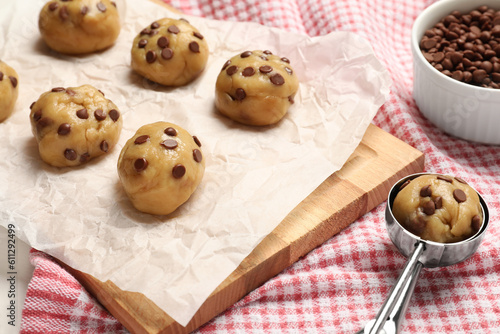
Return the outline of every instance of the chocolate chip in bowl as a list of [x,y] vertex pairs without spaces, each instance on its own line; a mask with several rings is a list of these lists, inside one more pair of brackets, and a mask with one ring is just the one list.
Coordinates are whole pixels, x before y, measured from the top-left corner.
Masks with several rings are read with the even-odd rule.
[[486,0],[479,2],[473,2],[462,0],[442,0],[426,8],[415,20],[412,31],[411,46],[413,57],[414,85],[413,95],[417,105],[424,116],[435,125],[447,133],[466,140],[489,144],[500,144],[500,134],[496,125],[500,120],[498,107],[500,100],[500,2],[492,0]]

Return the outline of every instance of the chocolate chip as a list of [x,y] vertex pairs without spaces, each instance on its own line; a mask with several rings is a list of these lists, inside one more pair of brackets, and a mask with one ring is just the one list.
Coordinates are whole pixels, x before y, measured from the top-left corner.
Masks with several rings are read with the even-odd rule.
[[144,158],[137,158],[134,163],[134,167],[137,172],[141,172],[145,170],[148,166],[148,161]]
[[184,176],[186,172],[186,168],[181,164],[178,164],[174,166],[172,170],[172,174],[174,178],[180,178]]
[[198,136],[192,136],[192,137],[194,141],[198,147],[201,147],[202,145],[200,141],[197,137]]
[[437,178],[439,180],[446,181],[444,182],[452,183],[453,181],[453,179],[451,177],[443,175],[438,175]]
[[471,222],[471,226],[474,231],[479,231],[479,230],[481,226],[481,217],[478,215],[474,215],[472,218]]
[[465,202],[467,199],[467,197],[464,191],[460,189],[455,189],[453,192],[453,196],[455,200],[459,203]]
[[77,156],[77,153],[72,149],[66,149],[64,152],[64,156],[66,159],[71,161],[76,160]]
[[420,191],[420,196],[423,197],[428,197],[432,195],[432,191],[430,187],[430,185],[425,185],[427,186],[422,187]]
[[32,102],[32,103],[29,108],[30,109],[34,108],[33,107],[36,103],[36,101]]
[[166,140],[160,143],[160,145],[164,146],[167,149],[173,149],[177,148],[178,144],[176,140],[172,139],[166,139]]
[[0,81],[2,81],[4,76],[3,72],[0,71]]
[[165,129],[164,132],[166,134],[169,136],[175,136],[177,135],[177,131],[172,127],[169,127]]
[[288,97],[288,101],[292,104],[294,104],[294,97],[295,96],[291,95],[289,96]]
[[59,135],[66,135],[70,133],[71,129],[71,128],[70,124],[66,123],[62,123],[58,128],[58,131],[57,131]]
[[275,85],[282,85],[286,82],[285,81],[282,75],[278,73],[276,73],[270,77],[270,81]]
[[35,111],[33,115],[33,118],[35,122],[37,122],[41,119],[42,115],[42,110],[40,109],[36,111]]
[[148,28],[143,28],[145,29],[141,30],[140,35],[150,35],[152,34],[152,30]]
[[59,11],[59,16],[63,21],[67,19],[69,16],[69,12],[67,6],[63,5]]
[[180,31],[180,30],[176,25],[173,25],[169,26],[167,30],[169,30],[167,31],[174,34],[178,34]]
[[81,119],[88,119],[89,115],[86,108],[83,108],[76,111],[76,113],[77,117]]
[[200,52],[199,48],[199,44],[195,41],[193,41],[189,43],[189,47],[190,51],[195,52],[193,53],[198,53]]
[[221,70],[222,71],[224,71],[231,63],[230,59],[229,61],[228,59],[223,66]]
[[241,88],[237,88],[235,92],[235,96],[236,100],[241,101],[246,97],[246,92]]
[[54,87],[56,88],[52,88],[51,91],[52,92],[61,92],[65,91],[65,88],[61,87]]
[[284,57],[282,57],[281,60],[282,61],[286,63],[290,63],[290,60],[288,58]]
[[400,185],[399,190],[400,191],[408,185],[411,181],[412,180],[407,180],[402,184]]
[[426,215],[433,215],[435,212],[435,205],[434,201],[430,200],[423,205],[423,210]]
[[201,33],[197,32],[193,32],[193,35],[199,39],[202,40],[204,39],[204,37]]
[[16,89],[18,82],[17,78],[13,76],[9,76],[9,78],[14,89],[15,87]]
[[463,184],[467,184],[468,183],[464,180],[458,177],[455,177],[455,181],[456,180],[461,183]]
[[165,48],[161,51],[161,55],[163,59],[168,60],[172,58],[173,56],[173,50],[169,48]]
[[233,66],[228,67],[226,71],[226,73],[230,76],[236,73],[238,69],[238,67],[233,65]]
[[80,159],[79,159],[81,163],[84,163],[88,161],[90,157],[90,155],[87,151],[86,153],[83,153],[80,157]]
[[242,58],[246,58],[250,56],[252,53],[251,51],[246,51],[242,53],[241,53],[240,57]]
[[161,49],[165,48],[169,45],[169,41],[167,37],[163,36],[161,37],[157,40],[157,44]]
[[55,11],[59,6],[57,2],[51,2],[48,7],[49,10],[51,11]]
[[268,61],[268,58],[262,55],[261,54],[260,58],[265,61]]
[[143,48],[147,45],[148,41],[145,39],[141,39],[140,41],[139,39],[138,46],[139,48]]
[[157,22],[153,22],[153,24],[152,22],[150,26],[151,28],[152,29],[158,29],[160,26],[161,25]]
[[252,67],[247,67],[242,71],[242,75],[246,77],[253,76],[255,73],[255,69]]
[[155,51],[151,50],[149,50],[146,54],[146,60],[148,63],[152,63],[156,60],[157,56]]
[[111,109],[109,112],[109,115],[111,119],[115,122],[119,119],[120,115],[119,111],[115,109]]
[[47,117],[42,117],[37,123],[37,129],[40,130],[45,127],[49,126],[49,125],[53,124],[53,120],[51,118]]
[[102,12],[104,13],[106,10],[106,6],[101,2],[100,2],[96,4],[97,9]]
[[83,6],[80,11],[81,15],[83,15],[83,16],[87,14],[89,9],[87,6]]
[[443,201],[441,196],[439,196],[434,199],[433,200],[435,205],[435,209],[441,209],[443,204]]
[[107,141],[103,140],[100,145],[100,147],[101,151],[106,152],[108,152],[109,147],[109,143],[108,145]]
[[263,53],[268,55],[272,55],[272,52],[268,50],[264,50]]
[[196,162],[200,163],[202,160],[202,154],[200,150],[196,149],[194,149],[193,152],[193,158]]
[[96,109],[94,112],[94,117],[97,119],[95,120],[101,121],[106,119],[106,113],[101,109]]
[[138,137],[134,140],[134,144],[135,144],[139,145],[144,143],[148,141],[150,137],[149,135],[142,135]]
[[285,71],[290,75],[292,75],[293,74],[293,70],[291,68],[287,67],[285,67]]
[[98,89],[98,92],[102,94],[104,96],[105,96],[104,92]]
[[66,91],[67,94],[71,96],[75,96],[76,94],[77,93],[73,90],[68,88]]

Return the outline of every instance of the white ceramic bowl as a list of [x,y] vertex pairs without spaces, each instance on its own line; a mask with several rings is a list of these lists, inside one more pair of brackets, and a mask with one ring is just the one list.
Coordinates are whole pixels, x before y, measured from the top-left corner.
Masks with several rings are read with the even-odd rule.
[[455,10],[465,13],[484,5],[494,9],[500,10],[500,0],[483,0],[479,1],[463,0],[441,0],[428,7],[418,16],[413,25],[411,39],[411,46],[413,57],[414,82],[413,95],[417,105],[424,116],[435,125],[447,133],[462,139],[489,144],[500,144],[500,89],[486,88],[464,83],[451,78],[436,70],[424,57],[419,47],[420,41],[426,30],[431,28],[444,17],[448,15]]

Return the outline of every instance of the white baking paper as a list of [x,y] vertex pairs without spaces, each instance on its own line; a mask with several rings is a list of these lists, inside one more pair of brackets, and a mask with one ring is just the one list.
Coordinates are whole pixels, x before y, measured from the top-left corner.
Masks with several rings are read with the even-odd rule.
[[[346,32],[336,32],[322,37],[312,38],[250,23],[224,22],[185,16],[205,36],[211,50],[207,68],[199,79],[185,87],[166,88],[146,80],[133,72],[129,66],[131,43],[137,33],[157,18],[180,16],[148,1],[130,1],[117,3],[124,14],[122,30],[116,45],[105,51],[86,56],[66,56],[50,51],[41,40],[37,26],[38,14],[45,1],[15,0],[0,0],[0,58],[18,71],[20,92],[14,115],[0,125],[0,225],[15,224],[19,237],[35,248],[49,253],[72,267],[92,275],[102,281],[111,280],[121,289],[141,292],[182,325],[186,325],[208,296],[288,213],[331,174],[340,168],[355,149],[376,112],[388,96],[390,84],[388,73],[375,57],[369,44],[357,35]],[[202,183],[188,202],[168,217],[143,214],[133,209],[120,185],[115,165],[121,148],[140,126],[160,120],[176,123],[201,139],[207,169]],[[124,126],[118,146],[109,154],[76,168],[54,168],[41,161],[29,122],[29,106],[44,92],[58,86],[68,87],[90,84],[103,91],[119,108],[123,116]],[[267,127],[249,127],[238,124],[220,115],[214,108],[214,90],[216,78],[224,62],[235,54],[252,49],[268,49],[279,55],[288,57],[300,80],[300,89],[289,113],[278,125]]]

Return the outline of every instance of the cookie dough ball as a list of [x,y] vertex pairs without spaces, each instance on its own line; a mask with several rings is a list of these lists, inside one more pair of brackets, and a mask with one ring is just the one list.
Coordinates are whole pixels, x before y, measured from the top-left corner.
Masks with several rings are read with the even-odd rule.
[[172,212],[189,199],[203,178],[205,167],[205,161],[201,149],[201,143],[196,136],[192,136],[185,130],[179,126],[168,122],[158,122],[146,125],[138,129],[134,136],[127,141],[120,154],[117,167],[120,180],[125,191],[135,208],[142,212],[159,215],[166,215]]
[[114,44],[120,32],[120,23],[119,16],[115,2],[108,0],[52,0],[44,5],[39,15],[39,28],[42,38],[50,48],[61,53],[68,54],[82,54],[89,53],[105,49]]
[[483,218],[479,197],[476,191],[461,179],[443,175],[423,175],[403,184],[393,203],[393,214],[397,221],[405,228],[422,239],[444,243],[458,242],[466,239],[478,232],[482,224]]
[[216,90],[215,105],[221,113],[236,121],[244,124],[260,126],[273,124],[279,121],[287,112],[289,108],[294,102],[294,97],[298,89],[299,81],[292,68],[289,59],[275,55],[268,51],[246,51],[233,57],[224,64],[216,82]]
[[18,95],[19,88],[18,87],[18,76],[15,70],[8,65],[4,62],[0,60],[0,122],[1,122],[8,118],[12,114]]
[[78,87],[63,88],[59,86],[42,94],[38,100],[31,105],[30,120],[33,134],[35,135],[42,160],[53,166],[60,167],[79,165],[99,156],[111,151],[118,141],[122,127],[122,119],[116,105],[104,96],[102,92],[89,85],[85,85]]
[[182,19],[178,20],[169,18],[164,18],[154,22],[139,33],[134,40],[131,52],[131,66],[136,72],[150,80],[163,85],[170,86],[182,86],[194,80],[204,69],[208,60],[209,50],[208,45],[203,35],[187,21]]

